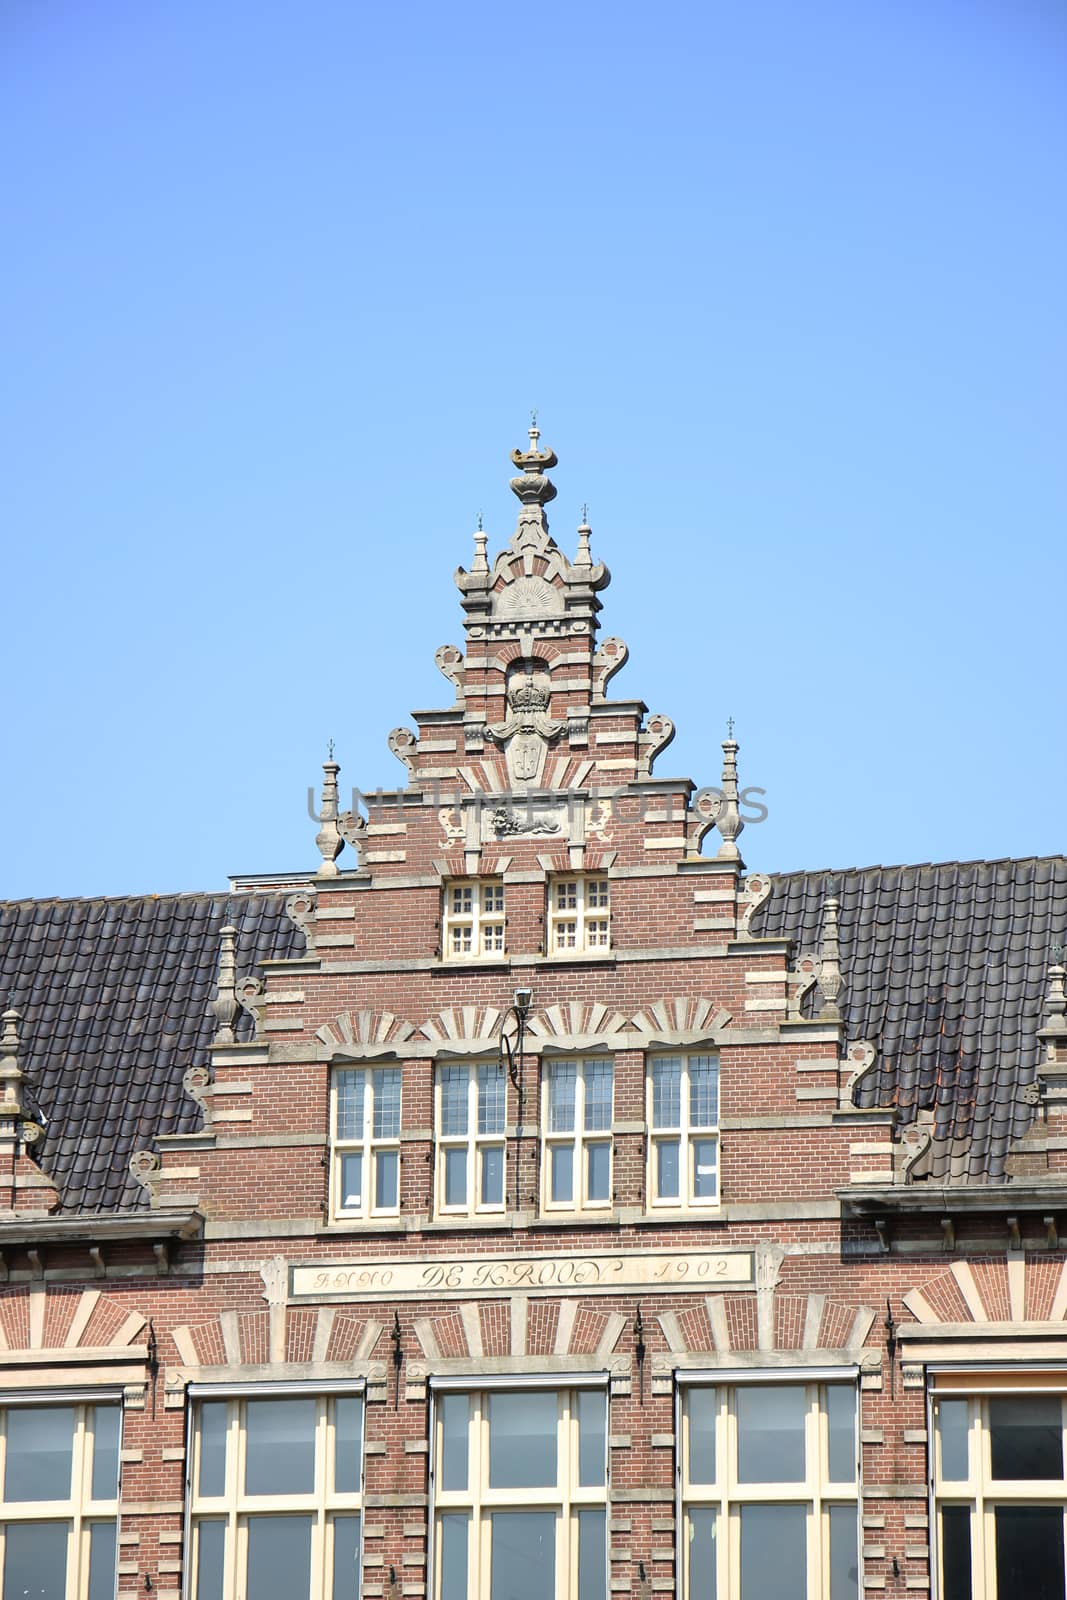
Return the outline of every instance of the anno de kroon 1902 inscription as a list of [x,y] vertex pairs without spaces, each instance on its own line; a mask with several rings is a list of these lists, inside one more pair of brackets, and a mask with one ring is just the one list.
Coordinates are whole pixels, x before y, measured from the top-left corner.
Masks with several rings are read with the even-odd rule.
[[432,1260],[378,1260],[346,1265],[294,1266],[291,1270],[291,1296],[406,1294],[458,1294],[526,1291],[592,1293],[625,1290],[668,1290],[683,1287],[746,1287],[753,1282],[753,1259],[750,1251],[715,1252],[691,1251],[684,1252],[476,1257],[439,1257]]

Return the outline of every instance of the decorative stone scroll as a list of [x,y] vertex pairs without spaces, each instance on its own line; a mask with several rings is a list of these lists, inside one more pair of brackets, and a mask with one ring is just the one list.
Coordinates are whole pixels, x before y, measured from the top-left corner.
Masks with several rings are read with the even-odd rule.
[[285,900],[285,911],[288,918],[305,937],[307,955],[313,955],[315,950],[315,932],[317,897],[314,889],[300,889]]

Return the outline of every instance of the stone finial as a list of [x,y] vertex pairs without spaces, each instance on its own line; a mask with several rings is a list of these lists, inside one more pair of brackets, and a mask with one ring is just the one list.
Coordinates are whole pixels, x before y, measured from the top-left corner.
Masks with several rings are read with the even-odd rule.
[[216,1029],[212,1042],[216,1046],[236,1043],[235,1025],[241,1008],[236,995],[236,976],[235,953],[237,928],[228,922],[220,931],[220,945],[218,967],[217,994],[211,1008],[216,1020]]
[[323,765],[324,778],[319,816],[320,827],[315,839],[322,859],[319,869],[319,877],[330,877],[339,875],[336,859],[345,844],[338,825],[339,808],[338,801],[338,775],[341,767],[332,757],[332,747],[330,757]]
[[1067,969],[1063,964],[1063,946],[1056,945],[1053,950],[1053,961],[1048,970],[1048,989],[1045,1001],[1045,1015],[1043,1024],[1038,1033],[1038,1038],[1046,1042],[1049,1060],[1056,1060],[1062,1050],[1067,1052]]
[[556,465],[558,458],[552,450],[539,450],[538,445],[540,434],[535,419],[529,431],[530,444],[528,451],[512,450],[510,459],[519,470],[519,475],[510,480],[510,488],[522,503],[513,544],[522,545],[524,538],[538,543],[547,534],[548,524],[543,508],[556,496],[557,490],[545,473]]
[[487,548],[488,536],[484,528],[481,514],[479,514],[477,527],[473,537],[475,550],[471,571],[475,573],[489,573],[489,566],[487,556]]
[[578,547],[574,566],[583,568],[592,566],[592,562],[590,542],[592,530],[588,522],[588,505],[582,505],[582,521],[577,530],[578,538]]
[[740,860],[740,854],[736,841],[745,824],[740,814],[737,766],[736,759],[740,744],[732,738],[732,734],[722,744],[724,759],[721,790],[722,797],[715,823],[723,841],[716,855],[719,860]]
[[840,965],[839,926],[838,921],[839,901],[832,895],[825,900],[817,986],[823,1001],[821,1018],[827,1020],[837,1020],[841,1017],[837,1002],[844,986],[844,981]]
[[0,1019],[0,1116],[20,1117],[22,1113],[22,1087],[24,1076],[19,1064],[20,1035],[19,1031],[20,1013],[10,1004]]

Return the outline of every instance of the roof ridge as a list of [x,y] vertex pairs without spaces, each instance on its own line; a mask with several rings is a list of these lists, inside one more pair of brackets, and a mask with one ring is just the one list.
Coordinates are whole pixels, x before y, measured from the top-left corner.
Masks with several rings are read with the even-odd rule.
[[1005,856],[994,858],[946,859],[938,861],[871,863],[861,866],[827,866],[819,868],[796,868],[783,871],[759,871],[757,875],[772,878],[777,882],[790,878],[829,876],[949,867],[987,867],[1005,864],[1024,865],[1046,862],[1061,862],[1067,865],[1067,854]]

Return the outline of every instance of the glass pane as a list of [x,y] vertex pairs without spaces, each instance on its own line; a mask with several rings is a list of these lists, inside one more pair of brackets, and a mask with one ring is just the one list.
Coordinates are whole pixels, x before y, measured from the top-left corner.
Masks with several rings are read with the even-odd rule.
[[255,1600],[310,1600],[312,1517],[260,1516],[248,1519],[247,1595]]
[[577,1600],[606,1600],[606,1516],[603,1510],[587,1510],[578,1512],[578,1591]]
[[826,1389],[826,1404],[828,1439],[828,1480],[833,1483],[849,1483],[855,1480],[857,1471],[856,1420],[856,1390],[848,1385],[833,1385]]
[[606,1480],[606,1396],[602,1390],[578,1390],[576,1396],[579,1438],[579,1487],[604,1487]]
[[479,1097],[478,1130],[479,1134],[496,1134],[504,1132],[506,1113],[506,1078],[500,1065],[478,1067],[478,1091]]
[[6,1416],[6,1444],[5,1499],[13,1502],[69,1500],[71,1493],[72,1451],[75,1413],[73,1407],[22,1407],[8,1409]]
[[606,1143],[597,1143],[587,1146],[587,1192],[589,1201],[608,1201],[610,1197],[610,1146]]
[[468,1133],[469,1079],[468,1069],[461,1067],[444,1067],[440,1073],[440,1131],[443,1136],[464,1136]]
[[807,1600],[806,1541],[806,1509],[804,1505],[741,1505],[740,1600]]
[[502,1206],[504,1199],[504,1150],[500,1147],[487,1147],[481,1151],[481,1203],[486,1206]]
[[373,1116],[373,1134],[375,1138],[396,1138],[400,1134],[401,1068],[376,1069],[373,1075],[374,1103]]
[[1004,1505],[995,1507],[997,1594],[1006,1600],[1065,1600],[1064,1531],[1064,1512],[1062,1506],[1025,1506]]
[[1063,1479],[1062,1410],[1060,1398],[1054,1394],[992,1398],[989,1402],[989,1417],[991,1448],[991,1475],[994,1480]]
[[968,1447],[969,1403],[966,1399],[941,1399],[937,1405],[937,1431],[940,1443],[940,1476],[943,1481],[966,1481],[969,1477],[969,1451]]
[[90,1525],[89,1578],[87,1600],[114,1600],[116,1588],[117,1568],[116,1524],[112,1522],[101,1522]]
[[64,1523],[11,1523],[7,1525],[4,1546],[3,1596],[31,1597],[35,1600],[65,1600],[68,1533],[69,1524]]
[[197,1529],[197,1567],[196,1600],[223,1600],[225,1539],[226,1525],[223,1521],[209,1521],[199,1523]]
[[119,1477],[119,1457],[121,1418],[120,1408],[116,1405],[99,1405],[90,1408],[88,1413],[93,1437],[91,1496],[93,1500],[112,1500],[117,1497]]
[[717,1193],[717,1141],[713,1139],[695,1138],[692,1143],[693,1159],[693,1193],[695,1199],[714,1199]]
[[556,1062],[549,1070],[548,1089],[548,1131],[553,1133],[575,1131],[577,1080],[576,1067]]
[[573,1179],[573,1145],[554,1145],[550,1150],[551,1170],[551,1198],[555,1203],[572,1203],[574,1198]]
[[605,1131],[610,1129],[612,1120],[613,1084],[613,1064],[604,1060],[586,1063],[585,1074],[585,1131]]
[[468,1155],[466,1146],[445,1148],[445,1206],[467,1206],[467,1167]]
[[970,1509],[966,1506],[946,1506],[941,1509],[942,1558],[942,1600],[972,1600],[972,1572],[970,1526]]
[[739,1386],[736,1392],[736,1409],[738,1440],[738,1479],[740,1483],[801,1482],[805,1476],[804,1428],[805,1418],[805,1392],[802,1386]]
[[363,1402],[360,1396],[338,1397],[334,1404],[334,1428],[335,1450],[334,1476],[335,1488],[338,1493],[359,1493],[361,1484]]
[[656,1196],[660,1199],[679,1199],[679,1141],[657,1141],[656,1148]]
[[356,1515],[336,1516],[333,1520],[333,1567],[332,1600],[359,1600],[359,1567],[360,1517]]
[[715,1439],[718,1391],[714,1389],[691,1388],[688,1393],[689,1443],[688,1473],[690,1482],[696,1484],[713,1484],[716,1480]]
[[690,1092],[690,1125],[695,1128],[716,1127],[718,1122],[718,1065],[716,1057],[690,1057],[689,1064]]
[[555,1517],[553,1512],[502,1512],[491,1514],[491,1585],[490,1600],[556,1600],[555,1571]]
[[675,1128],[681,1126],[681,1059],[676,1057],[661,1057],[653,1061],[651,1070],[652,1086],[652,1124],[654,1128]]
[[341,1185],[340,1204],[342,1208],[360,1206],[362,1202],[362,1186],[363,1158],[361,1152],[342,1153],[340,1167],[340,1179]]
[[716,1524],[717,1512],[712,1508],[694,1508],[689,1512],[688,1527],[689,1539],[688,1562],[688,1594],[691,1600],[716,1600],[717,1577]]
[[440,1397],[439,1405],[442,1459],[441,1464],[441,1490],[446,1491],[466,1491],[469,1479],[469,1439],[470,1399],[466,1394],[445,1394]]
[[440,1548],[440,1600],[468,1600],[468,1515],[445,1515],[440,1518],[441,1539]]
[[346,1070],[337,1071],[334,1076],[336,1099],[336,1130],[338,1138],[344,1140],[360,1140],[363,1136],[365,1073],[361,1070]]
[[375,1206],[377,1210],[397,1209],[398,1200],[399,1153],[395,1150],[375,1152]]
[[557,1396],[553,1390],[524,1393],[493,1393],[488,1398],[489,1426],[489,1480],[491,1488],[538,1487],[555,1486],[557,1479]]
[[834,1505],[829,1508],[830,1582],[829,1600],[858,1600],[857,1508],[853,1505]]
[[225,1491],[225,1474],[228,1406],[225,1401],[202,1403],[199,1408],[199,1462],[197,1482],[197,1494],[202,1497],[221,1496]]
[[314,1450],[317,1403],[314,1399],[268,1399],[247,1402],[245,1410],[246,1441],[245,1488],[247,1495],[275,1495],[313,1493],[315,1471]]

